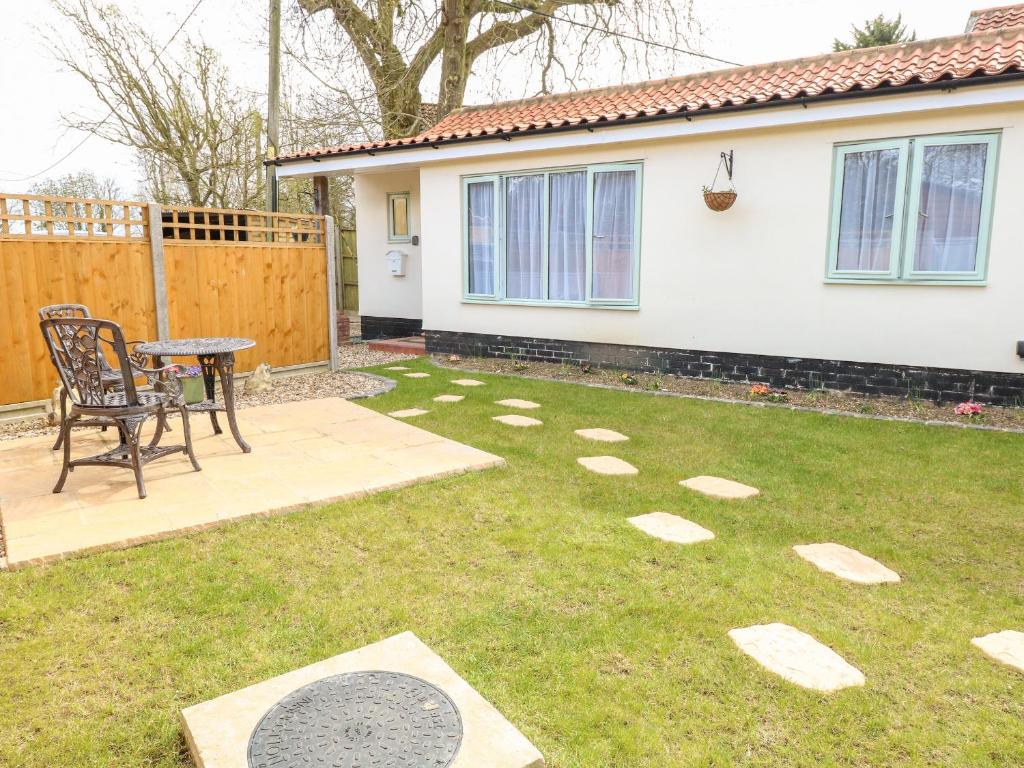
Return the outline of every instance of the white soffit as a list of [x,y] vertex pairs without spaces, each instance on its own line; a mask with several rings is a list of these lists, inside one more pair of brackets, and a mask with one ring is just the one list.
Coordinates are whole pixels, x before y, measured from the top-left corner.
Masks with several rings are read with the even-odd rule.
[[828,102],[788,103],[783,106],[762,107],[738,112],[709,112],[697,114],[690,120],[681,117],[637,124],[580,129],[544,134],[511,134],[508,142],[496,136],[483,140],[442,143],[435,149],[428,146],[396,150],[375,150],[372,156],[365,153],[285,162],[277,168],[277,177],[301,177],[415,168],[429,163],[494,155],[505,155],[563,148],[585,147],[686,136],[912,113],[932,110],[1006,104],[1024,101],[1024,84],[1014,83],[980,86],[956,84],[947,89],[899,95],[880,94],[862,97],[840,98]]

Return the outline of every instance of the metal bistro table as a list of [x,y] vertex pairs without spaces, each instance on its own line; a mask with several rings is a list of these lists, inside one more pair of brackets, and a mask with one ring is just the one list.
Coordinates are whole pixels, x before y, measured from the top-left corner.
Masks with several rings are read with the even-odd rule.
[[[254,340],[242,338],[221,337],[164,340],[140,343],[134,348],[135,352],[152,356],[154,368],[164,367],[164,358],[196,356],[202,369],[206,398],[203,402],[187,406],[190,412],[209,413],[214,432],[220,435],[222,431],[217,421],[217,411],[226,413],[231,434],[244,453],[251,453],[251,448],[240,435],[236,421],[233,385],[234,353],[256,346]],[[223,395],[223,404],[215,401],[215,375],[220,377]],[[155,440],[159,440],[165,425],[161,419],[157,425]]]

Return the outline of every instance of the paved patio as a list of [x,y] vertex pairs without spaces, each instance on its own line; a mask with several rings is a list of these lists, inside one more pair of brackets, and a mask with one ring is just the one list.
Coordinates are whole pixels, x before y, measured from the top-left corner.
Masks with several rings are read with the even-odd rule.
[[[6,540],[8,566],[12,568],[57,559],[78,551],[135,545],[185,530],[205,528],[229,520],[363,495],[469,471],[503,465],[502,458],[438,436],[338,397],[250,408],[239,412],[239,429],[253,447],[253,454],[242,454],[229,435],[213,435],[208,418],[193,416],[193,439],[202,471],[194,472],[183,454],[166,458],[146,466],[147,499],[138,500],[131,470],[80,466],[70,475],[62,494],[51,493],[60,469],[60,453],[51,451],[52,435],[0,442],[0,519]],[[89,429],[73,433],[72,456],[96,453],[116,445],[115,433]],[[174,432],[164,438],[170,442],[180,439],[180,425],[173,419]]]

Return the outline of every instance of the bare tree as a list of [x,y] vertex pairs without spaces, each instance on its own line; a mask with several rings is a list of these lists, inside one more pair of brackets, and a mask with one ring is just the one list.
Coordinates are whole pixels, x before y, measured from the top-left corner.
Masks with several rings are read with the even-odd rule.
[[165,51],[162,55],[151,36],[112,5],[100,5],[101,0],[54,0],[54,5],[76,35],[56,43],[54,51],[61,63],[84,79],[110,114],[103,118],[66,114],[68,126],[135,149],[146,176],[144,193],[159,202],[224,207],[257,207],[262,197],[261,126],[259,98],[232,86],[215,50],[187,39],[178,58]]
[[76,173],[68,173],[59,177],[47,178],[32,185],[29,189],[30,194],[55,197],[66,197],[111,200],[122,200],[122,192],[117,180],[111,177],[100,178],[92,171],[84,170]]
[[[428,123],[422,116],[422,89],[436,71],[439,117],[462,105],[470,78],[479,62],[492,77],[499,78],[510,58],[540,78],[539,92],[548,93],[556,82],[572,88],[593,69],[593,56],[612,50],[627,70],[628,62],[647,70],[653,59],[665,60],[665,51],[617,36],[624,31],[636,38],[660,37],[672,45],[685,45],[696,29],[690,0],[297,0],[301,24],[298,38],[286,44],[286,49],[351,114],[362,114],[357,131],[392,138],[414,134]],[[352,82],[353,64],[368,75],[369,89]],[[329,17],[331,24],[315,23]]]

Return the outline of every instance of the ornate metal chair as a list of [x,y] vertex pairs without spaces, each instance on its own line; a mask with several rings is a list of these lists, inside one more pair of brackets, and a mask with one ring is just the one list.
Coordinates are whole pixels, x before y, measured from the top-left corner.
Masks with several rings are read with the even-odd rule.
[[[40,320],[72,318],[91,319],[91,313],[87,306],[80,304],[56,304],[43,307],[38,310]],[[122,387],[122,378],[121,373],[111,367],[103,354],[101,349],[99,356],[101,382],[109,391],[119,391]],[[60,423],[63,427],[67,417],[67,390],[62,386],[60,396]],[[104,432],[111,424],[108,420],[98,419],[79,421],[77,426],[101,426]],[[54,452],[60,448],[64,436],[62,428],[53,447]]]
[[[192,448],[188,412],[185,406],[180,381],[176,378],[177,366],[152,369],[144,367],[144,355],[129,355],[120,326],[111,321],[77,317],[43,319],[40,326],[51,355],[71,404],[70,412],[60,428],[64,452],[63,467],[53,493],[61,492],[69,472],[79,465],[130,467],[134,471],[139,497],[146,498],[142,468],[151,461],[177,452],[186,453],[196,471],[201,470]],[[93,456],[71,460],[71,429],[82,419],[102,419],[104,423],[116,425],[121,436],[120,444],[107,452]],[[163,422],[170,411],[178,411],[182,420],[184,445],[158,446],[158,437],[144,445],[141,436],[143,425],[151,417]],[[117,362],[117,368],[109,368],[121,377],[117,391],[103,383],[105,351]],[[142,375],[155,387],[153,392],[138,392],[134,379]]]

